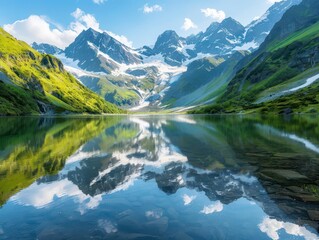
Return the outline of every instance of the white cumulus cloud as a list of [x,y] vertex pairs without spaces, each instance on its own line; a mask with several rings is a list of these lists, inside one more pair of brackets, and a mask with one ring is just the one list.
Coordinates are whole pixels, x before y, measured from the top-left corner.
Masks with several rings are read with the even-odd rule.
[[71,29],[79,33],[84,30],[88,28],[91,28],[97,31],[101,31],[100,29],[100,25],[93,15],[85,13],[85,12],[78,8],[71,14],[75,19],[77,21],[72,22],[70,25]]
[[[46,43],[54,45],[63,49],[73,42],[76,37],[84,30],[91,28],[102,33],[104,31],[100,29],[100,25],[94,16],[81,10],[78,8],[73,12],[71,14],[74,19],[69,25],[66,30],[56,24],[52,24],[52,23],[46,16],[30,15],[27,19],[19,20],[11,24],[4,25],[4,30],[5,30],[17,38],[26,42],[30,44],[33,42],[42,43]],[[132,42],[127,39],[124,35],[118,35],[108,31],[105,31],[114,38],[127,46],[132,47]]]
[[319,240],[319,239],[316,235],[305,228],[295,224],[287,222],[280,221],[266,217],[260,225],[259,223],[259,229],[263,232],[267,234],[271,239],[276,240],[280,239],[278,231],[283,230],[289,235],[302,237],[306,240]]
[[51,25],[44,17],[36,15],[31,15],[26,19],[17,21],[11,24],[4,25],[4,30],[8,32],[17,38],[26,42],[30,44],[31,42],[47,43],[55,45],[61,48],[63,48],[67,45],[71,43],[77,36],[77,32],[71,29],[67,30],[61,30],[55,27],[55,25],[52,29]]
[[67,179],[61,180],[56,182],[40,184],[34,183],[28,188],[20,192],[11,199],[11,201],[15,201],[17,204],[27,206],[32,206],[37,209],[43,208],[53,203],[56,198],[71,197],[78,206],[77,210],[82,214],[91,209],[96,209],[102,201],[102,195],[97,195],[93,197],[83,194],[81,190],[77,186]]
[[96,4],[101,4],[105,2],[107,0],[94,0],[92,1]]
[[190,30],[191,29],[196,29],[197,27],[197,26],[191,19],[187,18],[186,19],[185,17],[184,22],[182,26],[182,29],[186,31]]
[[143,12],[147,14],[155,12],[159,12],[163,10],[161,6],[156,4],[156,5],[149,6],[148,4],[145,4],[143,10]]
[[223,209],[223,204],[219,201],[217,201],[213,204],[208,206],[204,206],[204,207],[201,211],[201,213],[206,214],[206,215],[211,214],[215,212],[221,212]]
[[117,226],[116,224],[111,221],[107,219],[101,219],[99,220],[98,221],[98,226],[104,230],[107,234],[114,233],[118,231]]
[[225,12],[221,10],[217,10],[212,8],[208,8],[204,9],[201,9],[201,12],[206,16],[204,17],[209,17],[218,22],[220,22],[224,20],[226,16]]

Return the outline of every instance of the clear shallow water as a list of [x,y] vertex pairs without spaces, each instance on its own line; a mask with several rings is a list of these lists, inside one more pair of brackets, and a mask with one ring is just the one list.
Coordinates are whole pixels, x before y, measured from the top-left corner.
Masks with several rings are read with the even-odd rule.
[[91,118],[0,118],[0,125],[0,235],[0,239],[215,239],[318,239],[319,203],[319,118],[314,116],[283,118],[182,116],[142,116]]

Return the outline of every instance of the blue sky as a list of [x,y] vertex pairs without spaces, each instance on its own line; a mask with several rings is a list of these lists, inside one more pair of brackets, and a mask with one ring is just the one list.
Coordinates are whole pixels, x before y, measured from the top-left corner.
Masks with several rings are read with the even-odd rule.
[[[260,16],[271,6],[271,3],[279,0],[147,0],[53,0],[4,0],[0,10],[0,25],[16,37],[28,42],[35,41],[46,41],[58,45],[63,48],[84,28],[92,26],[101,30],[105,30],[109,31],[116,37],[126,43],[136,47],[154,44],[157,36],[165,30],[172,29],[182,36],[186,36],[204,30],[214,21],[220,21],[225,17],[232,17],[245,25],[252,21],[255,17]],[[13,24],[17,21],[23,21],[18,24]]]

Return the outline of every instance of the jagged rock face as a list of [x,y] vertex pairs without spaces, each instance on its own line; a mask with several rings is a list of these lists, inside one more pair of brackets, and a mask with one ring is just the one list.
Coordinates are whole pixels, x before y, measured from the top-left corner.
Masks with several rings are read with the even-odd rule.
[[[289,66],[293,68],[299,68],[304,69],[304,70],[315,66],[318,62],[319,64],[319,47],[317,46],[310,48],[305,51],[299,53],[299,52],[296,54],[294,58],[290,61]],[[318,38],[313,41],[318,42],[319,40],[319,38]]]
[[273,27],[282,17],[285,12],[290,8],[295,5],[299,4],[302,0],[283,0],[285,1],[278,2],[268,9],[266,13],[260,18],[254,21],[246,27],[246,30],[244,42],[247,43],[253,42],[257,45],[260,45],[265,39]]
[[64,72],[64,67],[61,61],[49,55],[45,55],[42,59],[41,61],[41,65],[49,69],[57,69],[61,72]]
[[[86,32],[82,32],[70,46],[66,48],[65,53],[65,55],[69,58],[73,59],[78,62],[78,66],[83,69],[89,71],[100,72],[104,72],[109,73],[110,71],[109,69],[105,69],[101,66],[101,62],[96,53],[91,47],[91,46],[87,43],[95,39],[96,34],[92,31],[88,31]],[[114,65],[108,64],[109,67],[116,67],[115,63]]]
[[138,52],[143,55],[148,57],[155,54],[154,53],[154,52],[152,48],[148,46],[143,46],[142,48],[138,49]]
[[112,70],[116,69],[119,64],[132,64],[141,63],[142,59],[138,54],[128,47],[124,45],[109,35],[105,32],[101,33],[96,31],[92,29],[88,29],[80,34],[71,45],[66,48],[65,52],[66,56],[80,62],[78,64],[82,69],[99,72],[100,71],[108,73]]
[[156,42],[153,50],[157,53],[163,52],[162,53],[168,52],[182,46],[180,39],[180,38],[175,31],[169,30],[167,31],[166,31],[159,36]]
[[264,43],[262,44],[261,49],[265,48],[269,44],[274,41],[283,39],[293,33],[302,29],[304,29],[312,25],[318,21],[319,11],[319,1],[313,0],[303,0],[299,5],[291,7],[283,16],[281,20],[274,26],[271,32],[267,37]]
[[33,73],[30,78],[26,81],[25,86],[26,88],[31,90],[33,91],[37,91],[43,94],[45,93],[45,92],[41,83]]
[[43,114],[49,115],[52,114],[52,115],[54,114],[54,110],[51,108],[53,107],[43,102],[39,101],[37,101],[37,103],[40,113]]
[[35,55],[32,51],[29,50],[25,50],[24,53],[25,57],[28,57],[32,59],[32,60],[36,60],[37,59]]
[[166,54],[164,53],[169,53],[167,54],[174,52],[177,48],[181,48],[182,47],[182,43],[180,38],[175,31],[172,31],[170,30],[163,33],[158,37],[153,50],[155,53],[156,54],[161,53]]
[[225,54],[230,51],[236,46],[240,45],[242,40],[245,29],[240,23],[235,20],[231,18],[228,18],[220,23],[212,23],[207,30],[198,37],[199,38],[195,46],[196,51],[198,52],[216,54]]
[[182,49],[184,44],[183,43],[182,39],[179,37],[175,31],[169,30],[160,35],[157,40],[153,50],[153,54],[160,54],[164,57],[164,61],[169,64],[173,66],[175,66],[182,65],[180,64],[188,58],[183,54],[184,53],[180,50]]
[[53,45],[48,44],[44,43],[41,43],[39,44],[35,42],[30,46],[36,50],[41,53],[49,54],[53,55],[62,53],[63,51],[63,50]]

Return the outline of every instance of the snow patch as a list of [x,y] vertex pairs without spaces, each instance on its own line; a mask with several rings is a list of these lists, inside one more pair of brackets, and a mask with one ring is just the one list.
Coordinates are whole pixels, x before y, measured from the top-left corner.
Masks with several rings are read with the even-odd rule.
[[233,49],[233,50],[237,51],[244,50],[248,50],[255,49],[259,47],[258,43],[254,42],[256,41],[250,41],[252,42],[245,43],[241,46],[238,46]]
[[310,85],[319,79],[319,74],[316,75],[307,79],[306,81],[307,82],[297,87],[284,91],[283,92],[283,93],[292,92],[299,90],[306,87]]

